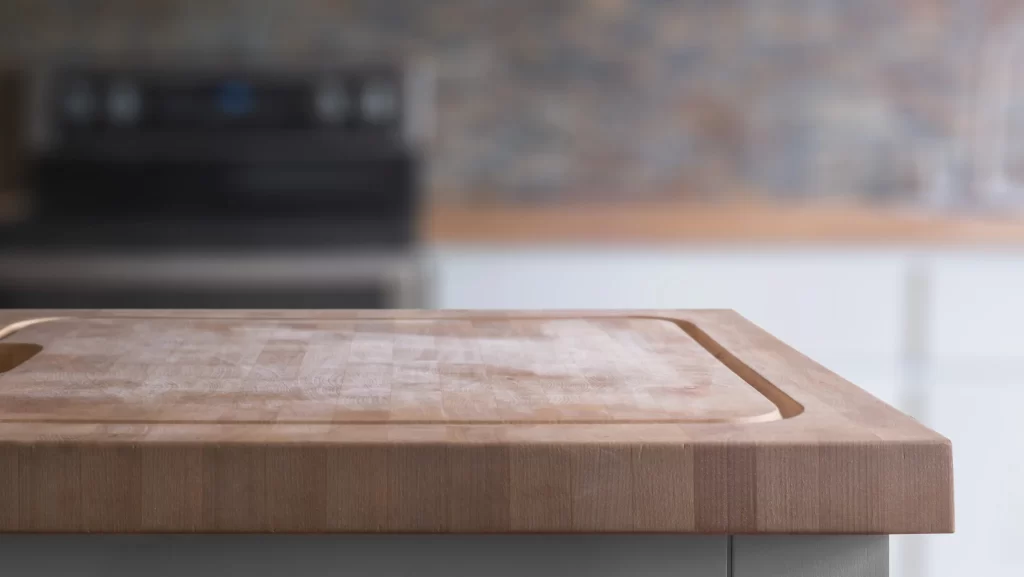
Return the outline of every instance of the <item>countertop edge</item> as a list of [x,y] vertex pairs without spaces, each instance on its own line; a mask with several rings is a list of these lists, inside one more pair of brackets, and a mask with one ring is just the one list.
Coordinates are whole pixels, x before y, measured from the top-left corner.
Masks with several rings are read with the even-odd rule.
[[783,244],[891,245],[898,244],[965,247],[974,246],[1024,246],[1024,218],[1011,213],[1002,214],[984,213],[969,214],[925,210],[917,208],[830,204],[783,205],[746,203],[710,204],[667,203],[663,204],[614,204],[547,207],[489,207],[435,206],[426,211],[420,222],[420,238],[428,244],[497,244],[530,245],[586,243],[639,244],[707,243],[722,244],[766,243]]

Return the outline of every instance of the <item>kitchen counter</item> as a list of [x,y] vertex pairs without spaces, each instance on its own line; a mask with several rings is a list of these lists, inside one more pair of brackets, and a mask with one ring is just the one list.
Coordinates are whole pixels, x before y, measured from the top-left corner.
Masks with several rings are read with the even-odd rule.
[[798,205],[742,204],[711,205],[669,203],[665,204],[589,205],[570,207],[434,207],[423,219],[423,238],[430,243],[501,243],[524,244],[569,243],[739,243],[900,244],[975,246],[1024,244],[1024,218],[991,214],[953,214],[910,208],[869,207],[853,205],[804,204]]
[[[1,313],[0,444],[12,444],[0,457],[0,487],[20,470],[20,495],[0,491],[0,504],[19,515],[0,518],[2,531],[460,532],[677,533],[927,533],[953,530],[950,442],[799,354],[731,311],[458,312],[454,311],[22,311]],[[102,507],[92,499],[102,492],[110,502],[130,502],[129,509]],[[98,477],[52,475],[67,466]],[[239,486],[264,487],[270,492],[238,493]],[[369,503],[376,513],[354,514]],[[349,488],[337,493],[331,479]]]
[[[214,534],[98,540],[89,535],[24,535],[2,552],[18,574],[71,575],[84,566],[103,574],[135,574],[156,556],[173,558],[176,574],[198,574],[196,568],[250,564],[252,576],[285,574],[274,559],[296,559],[291,575],[319,574],[342,565],[360,574],[538,575],[688,575],[712,577],[872,576],[887,574],[887,534],[948,532],[953,530],[951,447],[949,441],[809,360],[730,310],[667,310],[570,312],[166,310],[73,311],[12,310],[0,317],[0,533],[300,533],[304,536],[225,539]],[[315,533],[377,533],[373,538]]]

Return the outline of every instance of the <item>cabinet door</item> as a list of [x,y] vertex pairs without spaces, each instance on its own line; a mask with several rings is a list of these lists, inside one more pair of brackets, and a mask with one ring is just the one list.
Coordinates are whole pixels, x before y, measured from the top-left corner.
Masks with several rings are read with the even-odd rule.
[[907,577],[959,577],[965,575],[1024,575],[1024,556],[1020,555],[1019,547],[1024,540],[1024,448],[1024,420],[1020,417],[1024,402],[1024,360],[992,360],[984,362],[940,362],[935,365],[928,380],[927,405],[924,422],[952,440],[955,466],[956,534],[924,537],[923,565],[920,572]]
[[732,308],[810,356],[831,355],[893,360],[901,347],[906,286],[906,260],[896,253],[829,250],[810,251],[600,249],[470,249],[451,247],[436,250],[435,306],[439,308],[558,309]]
[[1010,252],[964,251],[935,255],[930,259],[931,293],[928,348],[935,358],[1012,358],[1024,356],[1024,340],[1019,329],[1024,325],[1024,253]]

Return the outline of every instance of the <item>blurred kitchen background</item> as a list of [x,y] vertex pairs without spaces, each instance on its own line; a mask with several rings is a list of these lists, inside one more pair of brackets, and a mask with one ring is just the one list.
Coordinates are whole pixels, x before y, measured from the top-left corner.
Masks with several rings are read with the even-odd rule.
[[1024,336],[1024,57],[1024,4],[1015,0],[523,0],[292,0],[1,0],[0,13],[0,307],[134,307],[733,308],[877,396],[934,427],[954,441],[958,527],[956,535],[895,538],[892,547],[893,576],[1024,575],[1024,560],[1015,549],[1024,537]]

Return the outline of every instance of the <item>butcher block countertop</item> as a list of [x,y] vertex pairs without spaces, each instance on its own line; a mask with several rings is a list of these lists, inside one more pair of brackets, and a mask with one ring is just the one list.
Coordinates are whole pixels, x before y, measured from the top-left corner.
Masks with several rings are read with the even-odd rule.
[[429,243],[492,243],[533,244],[562,243],[799,243],[862,245],[897,244],[955,246],[1024,246],[1024,220],[1020,214],[944,212],[918,208],[816,203],[786,204],[754,203],[636,203],[623,204],[535,207],[433,207],[424,215],[422,236]]
[[475,533],[563,532],[802,533],[933,533],[953,530],[951,445],[947,440],[806,358],[731,311],[520,312],[410,311],[4,311],[0,312],[0,532],[442,532]]

